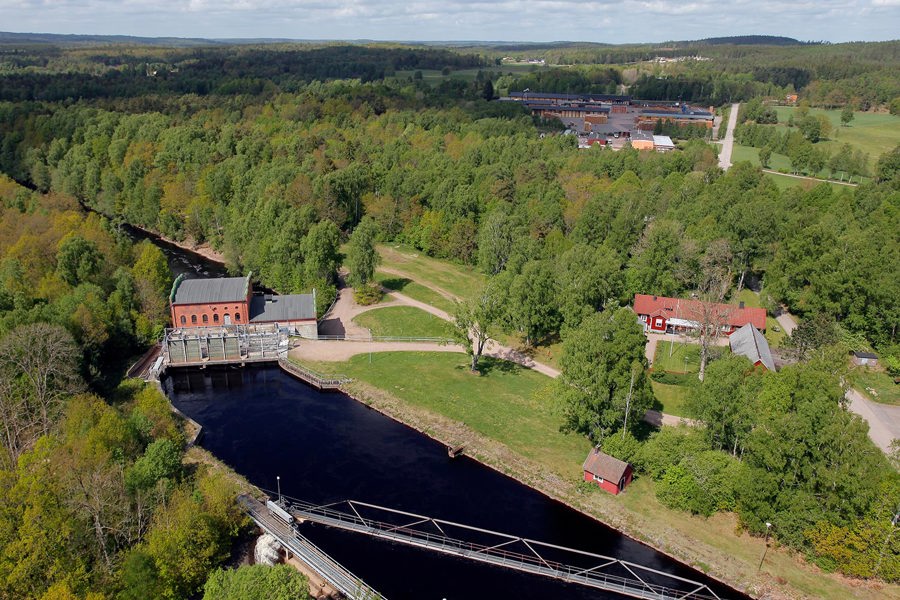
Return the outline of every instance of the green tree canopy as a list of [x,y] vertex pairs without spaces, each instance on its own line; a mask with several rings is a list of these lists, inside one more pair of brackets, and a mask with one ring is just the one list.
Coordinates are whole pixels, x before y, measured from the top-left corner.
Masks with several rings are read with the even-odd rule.
[[306,600],[310,598],[307,578],[292,567],[285,565],[268,566],[264,565],[243,565],[236,569],[218,569],[211,573],[204,587],[203,600]]
[[365,216],[354,230],[350,237],[345,264],[349,270],[349,281],[353,287],[359,287],[367,284],[372,278],[381,258],[376,249],[375,245],[378,233],[378,226],[371,217]]
[[644,351],[646,339],[633,311],[627,307],[593,314],[584,320],[578,329],[570,332],[564,343],[564,353],[561,361],[562,373],[558,380],[559,390],[565,406],[565,430],[584,434],[596,442],[624,427],[627,413],[628,428],[635,427],[652,404],[653,394],[645,371],[647,363]]

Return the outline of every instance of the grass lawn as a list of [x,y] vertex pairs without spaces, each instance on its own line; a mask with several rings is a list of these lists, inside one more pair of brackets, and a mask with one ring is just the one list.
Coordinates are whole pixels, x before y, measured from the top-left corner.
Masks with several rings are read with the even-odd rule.
[[684,406],[692,388],[688,385],[668,384],[650,380],[654,395],[661,406],[656,408],[664,413],[684,417],[690,417],[686,413]]
[[656,349],[653,364],[654,370],[660,370],[673,373],[699,373],[700,353],[700,344],[682,343],[665,340],[658,343]]
[[[454,302],[431,289],[409,279],[388,274],[381,272],[376,272],[375,279],[384,287],[390,290],[399,292],[414,299],[425,303],[445,311],[450,314],[453,314],[455,307]],[[385,297],[387,301],[391,298]]]
[[344,363],[305,363],[315,370],[325,372],[339,372],[387,391],[404,401],[460,422],[481,434],[503,443],[516,452],[533,460],[566,477],[579,477],[581,465],[590,447],[589,441],[581,435],[566,435],[559,432],[563,417],[552,396],[535,393],[550,382],[547,377],[511,362],[486,358],[481,361],[482,375],[473,375],[468,368],[468,357],[460,354],[417,352],[384,352],[370,354],[359,355]]
[[457,297],[466,298],[471,296],[486,283],[486,277],[469,267],[442,260],[432,258],[410,247],[399,245],[379,245],[378,250],[382,258],[381,267],[401,272],[417,283],[427,287],[437,288]]
[[[780,189],[798,186],[813,187],[823,182],[786,176],[781,174],[765,173],[766,176],[771,178]],[[759,149],[738,144],[734,144],[732,162],[748,161],[755,166],[760,166],[760,162],[758,157]],[[786,156],[773,152],[769,161],[769,169],[778,170],[790,171],[790,161]],[[837,190],[849,189],[851,187],[832,182],[826,182]],[[826,178],[831,174],[829,169],[825,168],[816,177]]]
[[863,367],[855,367],[852,372],[853,386],[869,398],[880,403],[892,405],[900,405],[900,385],[894,383],[893,379],[888,373]]
[[449,338],[452,333],[452,325],[448,322],[418,308],[407,306],[390,306],[365,312],[352,319],[355,323],[371,330],[373,336],[432,338]]
[[[869,166],[874,168],[874,163],[878,157],[894,148],[900,141],[900,116],[883,113],[855,112],[854,119],[847,128],[840,126],[840,118],[841,110],[810,109],[810,115],[827,115],[833,128],[829,139],[818,143],[817,146],[824,147],[832,154],[845,142],[855,149],[859,149],[870,155],[871,162]],[[778,114],[779,127],[785,127],[796,107],[775,107]]]

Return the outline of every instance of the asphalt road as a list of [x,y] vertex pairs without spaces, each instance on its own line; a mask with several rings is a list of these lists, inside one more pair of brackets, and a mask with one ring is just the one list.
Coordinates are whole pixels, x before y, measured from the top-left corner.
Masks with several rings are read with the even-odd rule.
[[734,133],[739,111],[740,103],[733,103],[730,111],[728,124],[725,136],[721,142],[721,151],[719,155],[719,167],[726,171],[732,165],[731,161],[734,141]]

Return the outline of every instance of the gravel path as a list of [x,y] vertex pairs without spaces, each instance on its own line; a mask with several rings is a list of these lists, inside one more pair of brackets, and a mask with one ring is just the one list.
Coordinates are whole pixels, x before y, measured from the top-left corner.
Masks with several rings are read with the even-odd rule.
[[790,313],[784,310],[776,318],[776,320],[784,331],[786,335],[790,335],[797,327],[797,321]]
[[432,284],[427,284],[416,280],[414,276],[401,270],[388,267],[383,267],[379,266],[376,271],[414,281],[423,286],[428,288],[442,296],[452,301],[456,302],[461,299],[450,292]]
[[864,419],[869,425],[869,436],[876,445],[886,453],[890,451],[891,442],[896,439],[900,439],[900,406],[896,406],[881,404],[868,399],[864,394],[854,389],[849,389],[845,397],[850,401],[849,409]]

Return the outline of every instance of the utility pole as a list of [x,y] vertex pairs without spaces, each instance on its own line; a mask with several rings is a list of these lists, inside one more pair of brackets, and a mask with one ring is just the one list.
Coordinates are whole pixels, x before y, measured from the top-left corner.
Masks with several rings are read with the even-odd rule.
[[630,402],[632,394],[635,374],[634,373],[634,367],[632,364],[631,374],[631,378],[629,390],[626,400],[626,406],[625,417],[622,434],[623,440],[627,430],[627,420],[630,407]]

